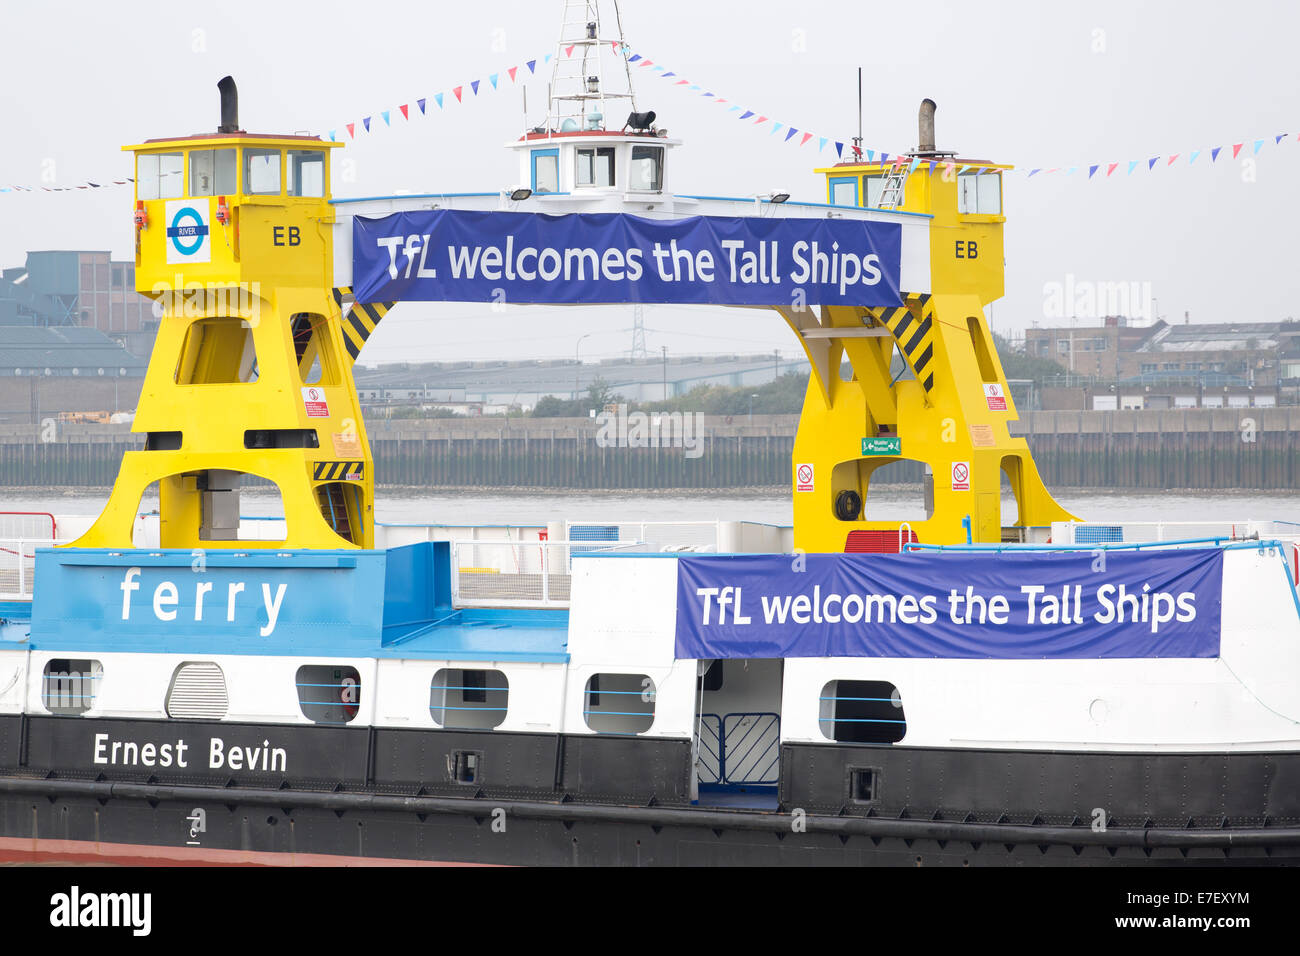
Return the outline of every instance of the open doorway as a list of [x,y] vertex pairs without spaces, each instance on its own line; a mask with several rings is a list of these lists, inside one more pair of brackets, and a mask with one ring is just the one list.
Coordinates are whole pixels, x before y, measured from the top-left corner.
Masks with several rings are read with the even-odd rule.
[[773,809],[777,804],[780,764],[780,711],[784,660],[778,659],[731,659],[698,662],[694,784],[697,802],[705,805]]

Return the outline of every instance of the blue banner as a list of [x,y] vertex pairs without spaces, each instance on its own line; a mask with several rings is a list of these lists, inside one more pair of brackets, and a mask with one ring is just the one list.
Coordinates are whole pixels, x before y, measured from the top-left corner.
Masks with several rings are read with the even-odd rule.
[[353,291],[358,302],[401,301],[496,301],[520,303],[683,303],[733,305],[817,305],[900,306],[901,226],[896,223],[805,218],[709,217],[657,220],[622,214],[575,214],[555,216],[531,213],[434,210],[400,213],[377,219],[353,218]]
[[912,553],[900,555],[745,555],[678,558],[676,657],[682,659],[853,657],[987,659],[1212,658],[1219,656],[1223,554],[1219,548],[1141,552]]

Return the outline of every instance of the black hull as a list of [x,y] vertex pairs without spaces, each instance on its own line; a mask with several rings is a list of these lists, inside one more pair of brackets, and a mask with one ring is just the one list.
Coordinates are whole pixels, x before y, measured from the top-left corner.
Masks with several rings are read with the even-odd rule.
[[[0,717],[0,854],[22,844],[56,854],[64,846],[165,848],[169,854],[231,852],[247,862],[292,861],[298,856],[529,865],[999,865],[1275,863],[1300,861],[1300,754],[1109,754],[784,744],[777,809],[747,811],[689,804],[690,745],[666,739],[41,717]],[[112,740],[189,740],[187,768],[93,765],[97,734]],[[270,741],[288,754],[284,771],[210,768],[208,739],[219,736],[225,749]],[[478,754],[474,782],[457,782],[456,752]],[[207,814],[203,833],[188,832],[195,807]]]

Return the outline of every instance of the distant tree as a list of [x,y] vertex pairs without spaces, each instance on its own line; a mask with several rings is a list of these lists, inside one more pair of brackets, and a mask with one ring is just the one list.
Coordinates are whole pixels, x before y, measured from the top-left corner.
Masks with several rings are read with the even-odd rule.
[[531,416],[541,418],[568,417],[588,417],[590,409],[600,411],[606,404],[617,404],[624,401],[623,396],[614,392],[608,382],[598,377],[588,386],[587,397],[575,400],[567,400],[552,396],[546,396],[540,399],[532,410]]
[[992,335],[1006,379],[1029,379],[1041,386],[1046,378],[1054,376],[1067,374],[1067,368],[1049,359],[1028,355],[1023,348],[1016,348],[1003,336],[994,331]]

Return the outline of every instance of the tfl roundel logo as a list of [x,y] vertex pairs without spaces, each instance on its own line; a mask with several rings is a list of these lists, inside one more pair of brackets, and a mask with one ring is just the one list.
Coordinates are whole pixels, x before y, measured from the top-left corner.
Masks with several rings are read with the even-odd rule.
[[166,203],[166,227],[167,263],[205,263],[211,261],[210,246],[210,231],[207,201],[175,200]]

